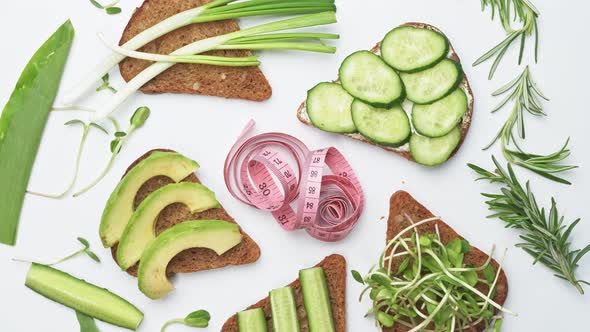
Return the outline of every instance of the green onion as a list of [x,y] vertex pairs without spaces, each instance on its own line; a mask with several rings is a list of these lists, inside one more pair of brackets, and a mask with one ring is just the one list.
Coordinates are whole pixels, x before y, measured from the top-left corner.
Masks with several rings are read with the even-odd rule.
[[[195,23],[199,23],[252,16],[309,14],[336,10],[334,0],[248,0],[236,2],[236,0],[216,0],[202,6],[185,11],[170,17],[140,33],[121,46],[124,48],[133,51],[166,34],[177,29]],[[107,57],[90,73],[80,82],[67,92],[61,102],[66,106],[71,105],[86,92],[92,89],[98,80],[125,58],[124,55],[113,53]]]
[[74,36],[74,29],[70,21],[67,21],[40,47],[24,69],[14,90],[0,117],[0,243],[15,245],[17,229],[24,198],[32,169],[48,116],[52,108]]
[[[208,51],[213,50],[220,46],[231,42],[243,37],[249,37],[274,32],[336,23],[336,17],[335,12],[323,12],[325,13],[311,14],[275,22],[260,25],[238,31],[197,41],[179,49],[171,53],[172,56],[179,56],[199,54]],[[122,103],[132,94],[138,90],[145,84],[158,75],[173,66],[173,63],[168,63],[158,62],[147,68],[131,80],[117,92],[110,102],[92,116],[92,121],[96,121],[104,118],[111,114]]]

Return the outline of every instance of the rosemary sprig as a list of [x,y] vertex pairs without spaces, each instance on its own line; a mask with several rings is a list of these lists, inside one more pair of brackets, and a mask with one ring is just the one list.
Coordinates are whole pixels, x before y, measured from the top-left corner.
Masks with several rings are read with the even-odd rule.
[[[520,39],[520,48],[518,62],[519,66],[522,62],[527,38],[534,35],[535,42],[534,49],[534,53],[535,63],[538,59],[538,30],[537,19],[540,13],[530,1],[526,0],[481,0],[482,7],[482,11],[491,6],[492,21],[497,14],[508,36],[504,40],[495,46],[479,58],[473,65],[476,66],[486,61],[495,56],[495,59],[490,70],[488,78],[492,79],[498,66],[506,53],[512,44]],[[521,27],[516,29],[512,27],[512,22],[521,22]]]
[[491,172],[472,164],[467,165],[481,176],[477,180],[485,180],[502,185],[501,192],[497,194],[482,193],[482,195],[489,199],[486,203],[490,210],[494,212],[489,218],[498,218],[506,223],[506,227],[522,230],[523,234],[519,237],[524,241],[516,245],[535,258],[533,264],[540,262],[555,272],[555,276],[570,282],[582,295],[584,292],[582,284],[590,285],[587,281],[576,279],[575,271],[581,258],[590,251],[590,244],[582,249],[571,250],[570,237],[572,232],[581,219],[577,219],[569,225],[564,223],[564,217],[559,215],[555,199],[551,199],[551,207],[547,216],[545,208],[540,208],[528,182],[523,188],[509,163],[506,171],[495,158],[491,157],[496,167],[495,171]]
[[[553,153],[546,155],[533,154],[525,152],[517,143],[514,132],[516,130],[521,139],[526,139],[525,124],[525,117],[526,113],[539,117],[546,116],[542,104],[543,100],[548,101],[549,99],[544,96],[533,80],[528,65],[519,76],[493,93],[493,97],[508,94],[491,112],[495,113],[512,101],[513,105],[511,114],[501,129],[491,142],[483,149],[488,149],[499,140],[501,141],[503,154],[510,163],[520,166],[536,173],[544,177],[563,184],[571,184],[570,182],[556,175],[556,174],[577,168],[577,166],[559,164],[570,155],[570,151],[567,147],[569,142],[569,138],[561,149]],[[515,147],[515,149],[509,149],[511,142]]]

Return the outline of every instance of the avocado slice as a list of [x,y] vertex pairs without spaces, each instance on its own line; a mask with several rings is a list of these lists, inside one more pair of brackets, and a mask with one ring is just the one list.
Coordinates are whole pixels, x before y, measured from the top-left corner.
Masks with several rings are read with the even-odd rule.
[[178,153],[172,152],[154,152],[149,156],[134,167],[124,176],[111,195],[108,200],[102,215],[99,233],[102,242],[105,247],[111,247],[118,242],[128,222],[133,214],[133,205],[136,194],[144,183],[150,179],[157,176],[166,176],[170,178],[175,182],[179,182],[199,168],[198,163]]
[[128,269],[139,261],[143,252],[149,243],[156,238],[155,228],[159,213],[167,206],[174,203],[183,203],[194,213],[220,207],[219,203],[216,199],[214,193],[206,187],[200,184],[189,182],[182,182],[165,186],[153,192],[145,198],[135,211],[127,225],[119,241],[117,252],[116,259],[120,267],[124,270]]
[[183,222],[163,232],[147,246],[141,258],[138,271],[138,277],[139,289],[148,297],[152,299],[158,299],[163,297],[175,288],[167,278],[166,267],[174,256],[187,249],[199,247],[212,249],[220,256],[240,243],[242,238],[238,224],[236,224],[221,220],[197,220]]
[[52,300],[90,316],[111,324],[119,326],[133,330],[137,329],[144,317],[143,313],[132,304],[115,294],[103,288],[96,286],[85,281],[74,277],[66,273],[45,265],[33,263],[27,273],[25,285],[34,291]]

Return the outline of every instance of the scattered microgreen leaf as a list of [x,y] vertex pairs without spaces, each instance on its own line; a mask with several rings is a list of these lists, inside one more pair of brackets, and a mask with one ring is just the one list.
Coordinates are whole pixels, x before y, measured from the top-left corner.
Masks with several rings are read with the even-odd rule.
[[359,283],[362,284],[364,284],[364,281],[361,275],[358,271],[354,270],[351,271],[351,272],[354,279],[355,280]]
[[132,133],[143,126],[151,114],[150,108],[144,106],[138,108],[134,113],[130,119],[130,125],[126,132],[122,132],[116,122],[115,122],[116,131],[114,135],[114,139],[108,144],[111,152],[111,156],[104,170],[100,173],[98,177],[88,185],[74,194],[73,196],[77,197],[91,189],[99,183],[109,172],[116,158],[120,152],[125,142]]
[[116,6],[119,2],[119,0],[117,0],[112,3],[106,5],[102,5],[102,4],[95,0],[89,0],[93,6],[94,5],[97,8],[105,11],[107,14],[112,15],[120,13],[122,11],[121,8]]
[[97,326],[94,318],[87,315],[78,311],[75,311],[77,319],[79,323],[80,327],[80,332],[100,332],[100,331]]
[[491,157],[496,167],[493,172],[472,164],[467,165],[480,176],[477,180],[487,180],[493,183],[501,185],[501,192],[496,194],[483,193],[482,195],[489,199],[486,203],[493,214],[488,218],[498,218],[506,223],[506,227],[521,230],[523,234],[519,237],[524,241],[516,245],[532,256],[535,262],[540,262],[555,272],[555,276],[570,282],[581,294],[585,293],[582,286],[586,281],[577,279],[575,273],[580,259],[590,251],[590,245],[580,250],[572,250],[570,237],[580,218],[568,225],[564,221],[564,217],[559,215],[556,201],[552,198],[548,215],[545,208],[540,208],[528,181],[523,188],[509,162],[506,171],[495,157]]
[[95,261],[96,262],[100,263],[100,259],[99,258],[95,253],[91,251],[89,242],[85,239],[81,237],[78,237],[77,239],[79,243],[83,245],[83,248],[53,263],[46,265],[52,266],[66,261],[75,257],[76,257],[81,254],[85,254]]
[[117,93],[117,90],[113,87],[110,84],[109,79],[109,75],[107,72],[102,78],[102,84],[95,90],[98,92],[105,90],[108,90],[112,92],[113,93]]
[[173,324],[183,324],[190,327],[200,328],[204,328],[208,327],[211,318],[209,313],[205,310],[198,310],[189,314],[183,319],[172,319],[165,323],[161,329],[161,332],[164,332],[167,328],[169,326]]

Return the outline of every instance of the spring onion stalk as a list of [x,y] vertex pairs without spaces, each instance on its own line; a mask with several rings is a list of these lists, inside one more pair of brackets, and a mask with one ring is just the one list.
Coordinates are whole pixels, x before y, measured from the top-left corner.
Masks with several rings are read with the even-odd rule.
[[[253,16],[274,15],[289,15],[317,13],[336,10],[334,0],[248,0],[236,2],[236,0],[216,0],[204,5],[176,14],[145,30],[122,45],[123,48],[134,51],[154,40],[174,30],[192,24]],[[126,57],[118,53],[112,53],[96,66],[84,79],[69,90],[61,101],[63,105],[71,105],[86,92],[92,89],[97,82],[114,67]]]
[[[174,56],[179,55],[191,55],[198,54],[215,49],[219,46],[227,43],[239,38],[292,29],[296,29],[321,25],[331,24],[337,22],[335,12],[323,12],[325,13],[311,14],[275,22],[268,23],[222,35],[200,40],[179,49],[170,54]],[[104,107],[93,114],[92,121],[98,121],[108,116],[131,95],[152,79],[174,65],[173,63],[158,62],[147,68],[122,87]]]

